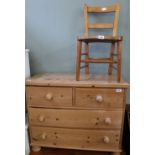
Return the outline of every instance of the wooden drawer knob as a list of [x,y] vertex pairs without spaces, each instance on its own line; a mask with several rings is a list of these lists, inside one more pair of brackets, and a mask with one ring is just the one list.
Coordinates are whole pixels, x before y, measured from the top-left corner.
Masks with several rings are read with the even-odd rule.
[[106,123],[104,124],[110,125],[112,121],[111,122],[111,118],[107,117],[108,118],[105,118],[104,122]]
[[110,142],[110,140],[108,136],[105,136],[104,139],[104,143],[106,143],[106,144]]
[[45,116],[41,115],[40,117],[39,115],[39,121],[41,122],[45,121]]
[[47,134],[45,133],[44,132],[41,136],[41,139],[45,140],[47,138]]
[[47,100],[52,100],[53,98],[53,94],[51,93],[47,93],[45,97],[46,97]]
[[103,97],[101,95],[97,95],[96,97],[96,101],[100,103],[101,102],[103,101]]

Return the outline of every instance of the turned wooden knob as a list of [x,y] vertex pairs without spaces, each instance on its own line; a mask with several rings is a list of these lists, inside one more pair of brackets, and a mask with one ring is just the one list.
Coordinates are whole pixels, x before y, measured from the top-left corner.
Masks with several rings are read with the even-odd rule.
[[53,94],[51,93],[47,93],[45,97],[46,97],[47,100],[52,100],[53,98]]
[[106,123],[104,124],[110,125],[112,121],[111,122],[111,118],[107,117],[108,118],[105,118],[104,122]]
[[104,139],[104,143],[109,143],[110,141],[109,137],[107,136],[105,136]]
[[44,141],[47,137],[46,133],[43,133],[41,136],[41,137]]
[[101,95],[97,95],[96,98],[97,103],[98,102],[102,102],[103,101],[103,97]]
[[45,116],[41,115],[40,117],[39,115],[39,121],[42,122],[45,120]]

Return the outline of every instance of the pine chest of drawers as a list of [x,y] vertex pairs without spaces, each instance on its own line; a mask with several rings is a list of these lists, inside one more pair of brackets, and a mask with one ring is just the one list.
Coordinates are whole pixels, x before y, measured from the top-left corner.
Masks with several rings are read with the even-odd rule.
[[117,154],[119,155],[122,150],[121,145],[122,141],[123,123],[124,119],[125,103],[125,97],[126,91],[128,87],[128,83],[123,81],[119,83],[115,82],[112,77],[103,77],[105,76],[92,77],[86,80],[75,81],[75,75],[47,74],[43,74],[32,77],[26,80],[26,94],[28,113],[29,124],[30,138],[31,146],[34,151],[39,151],[41,147],[64,148],[72,149],[89,150],[112,152],[113,154]]

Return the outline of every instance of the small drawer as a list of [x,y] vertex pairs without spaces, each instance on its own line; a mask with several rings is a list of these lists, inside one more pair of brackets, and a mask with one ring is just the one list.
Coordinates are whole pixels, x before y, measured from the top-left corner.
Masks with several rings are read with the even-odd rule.
[[81,107],[104,108],[122,108],[124,105],[124,89],[116,89],[94,88],[76,88],[76,106]]
[[68,88],[54,87],[37,87],[29,86],[31,87],[26,87],[26,93],[28,105],[34,106],[37,107],[45,107],[62,106],[72,106],[72,88]]
[[120,131],[118,130],[109,130],[111,131],[103,130],[96,130],[76,129],[58,128],[42,127],[32,127],[30,128],[31,136],[31,144],[34,145],[45,146],[49,147],[66,148],[80,149],[91,150],[106,151],[110,150],[119,149],[120,135]]
[[115,129],[120,129],[122,125],[123,111],[113,111],[93,110],[78,110],[56,109],[49,109],[33,108],[29,108],[29,121],[31,125],[47,126],[56,127],[61,127],[80,128],[84,128],[91,129],[89,128],[96,129],[102,129],[100,128],[110,129],[114,128]]

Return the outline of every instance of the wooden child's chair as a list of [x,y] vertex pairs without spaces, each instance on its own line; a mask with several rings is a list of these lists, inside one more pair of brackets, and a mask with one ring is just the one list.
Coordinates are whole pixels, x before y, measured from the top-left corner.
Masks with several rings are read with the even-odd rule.
[[[117,36],[118,21],[120,9],[120,5],[118,4],[111,6],[105,7],[101,7],[97,6],[95,7],[87,6],[85,3],[84,10],[84,37],[81,37],[77,38],[77,51],[76,70],[76,80],[79,81],[80,79],[80,70],[83,68],[85,68],[85,75],[89,77],[89,63],[107,63],[109,64],[108,69],[108,74],[111,75],[112,75],[112,70],[113,68],[117,70],[117,82],[120,82],[121,78],[121,59],[122,45],[122,41],[123,37],[121,36]],[[107,58],[90,58],[89,55],[89,43],[97,43],[95,42],[99,42],[103,43],[103,42],[112,44],[111,45],[111,47],[110,56]],[[114,20],[112,24],[108,23],[100,24],[102,23],[88,23],[88,13],[110,13],[113,12],[115,13]],[[88,36],[88,30],[91,29],[112,29],[112,35],[110,36],[105,36],[101,35],[95,36]],[[84,43],[85,47],[85,51],[83,53],[82,50],[82,43]],[[117,44],[117,49],[115,53],[115,50],[115,44]],[[85,59],[80,58],[84,55],[85,57]],[[86,65],[82,66],[81,67],[81,63],[83,63]],[[117,59],[117,60],[114,59],[115,55]],[[113,65],[115,64],[116,66]]]

